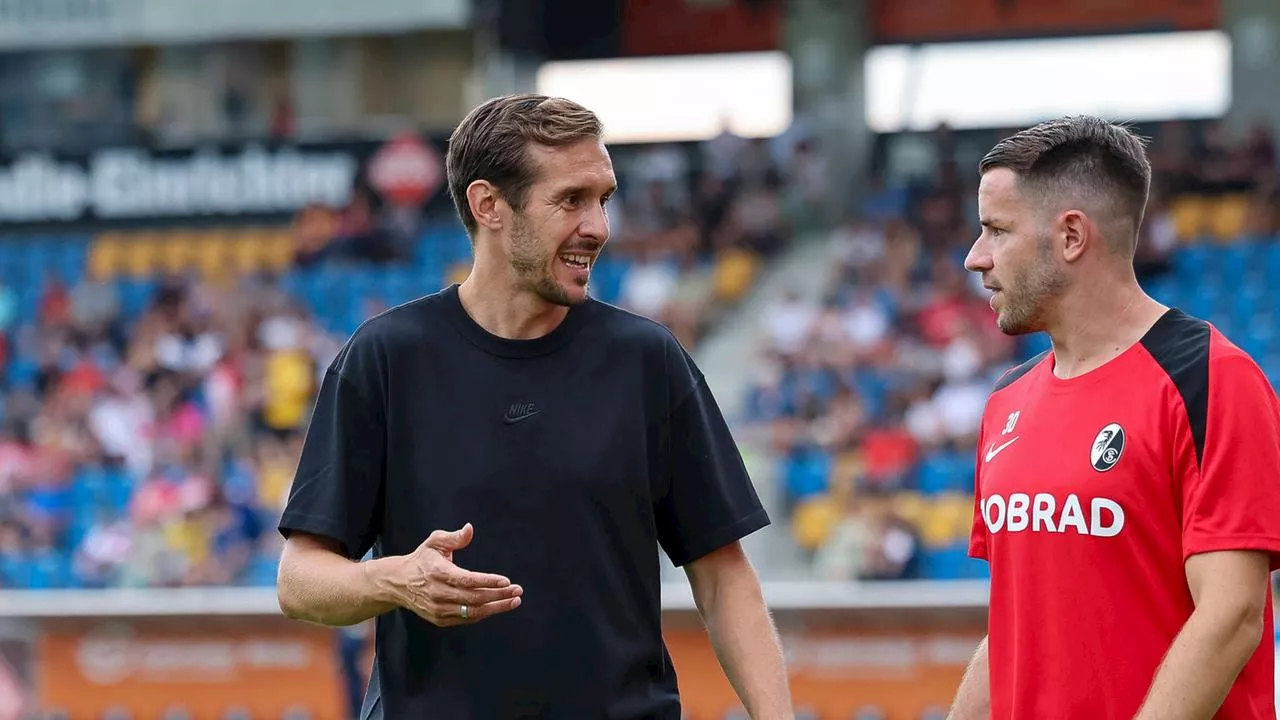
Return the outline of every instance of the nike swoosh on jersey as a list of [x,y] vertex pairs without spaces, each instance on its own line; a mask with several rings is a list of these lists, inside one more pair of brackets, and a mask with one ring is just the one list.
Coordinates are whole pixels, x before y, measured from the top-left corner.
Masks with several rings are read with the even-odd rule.
[[1018,436],[998,446],[990,446],[986,454],[984,462],[989,462],[1001,452],[1018,440],[1020,436]]

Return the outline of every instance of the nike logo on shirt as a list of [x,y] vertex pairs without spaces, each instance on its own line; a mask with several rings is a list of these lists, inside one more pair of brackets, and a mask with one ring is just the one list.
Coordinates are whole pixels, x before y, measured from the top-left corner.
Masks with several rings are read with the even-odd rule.
[[1019,439],[1019,437],[1015,437],[1010,440],[998,446],[993,445],[989,447],[986,453],[984,462],[988,463],[1001,452]]

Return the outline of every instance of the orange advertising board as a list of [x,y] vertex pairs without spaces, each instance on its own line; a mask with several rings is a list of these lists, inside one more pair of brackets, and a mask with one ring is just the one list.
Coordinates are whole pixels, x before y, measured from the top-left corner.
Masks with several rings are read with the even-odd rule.
[[[46,625],[36,642],[34,678],[39,707],[63,710],[72,718],[96,718],[112,707],[126,708],[135,720],[159,720],[166,709],[183,706],[194,720],[220,720],[229,709],[242,708],[257,718],[278,719],[291,708],[303,708],[312,720],[346,720],[335,632],[276,619],[231,621],[139,619]],[[963,625],[942,629],[908,629],[796,628],[782,632],[795,705],[816,712],[819,720],[848,720],[861,708],[876,707],[886,720],[918,720],[929,708],[944,708],[950,703],[968,660],[981,635],[981,629]],[[664,632],[677,671],[687,720],[720,720],[739,704],[703,628],[677,625]]]
[[342,720],[346,715],[333,631],[294,624],[221,624],[193,618],[182,624],[104,621],[85,626],[47,626],[37,642],[36,691],[43,709],[63,709],[70,718],[95,718],[111,707],[128,708],[134,720],[158,720],[167,708],[184,706],[194,720],[218,720],[231,708],[247,709],[253,717],[280,718],[289,708],[304,708],[314,720]]
[[[816,712],[820,720],[850,720],[858,710],[874,706],[886,720],[918,720],[929,708],[948,708],[981,634],[961,630],[950,632],[870,631],[836,629],[795,631],[782,634],[795,706]],[[667,631],[666,638],[679,680],[688,720],[721,720],[726,712],[740,705],[716,658],[705,631],[686,629]]]
[[918,42],[925,41],[1148,31],[1205,30],[1219,27],[1219,0],[1073,0],[1069,2],[1051,2],[1044,0],[872,0],[871,17],[874,40],[879,43]]

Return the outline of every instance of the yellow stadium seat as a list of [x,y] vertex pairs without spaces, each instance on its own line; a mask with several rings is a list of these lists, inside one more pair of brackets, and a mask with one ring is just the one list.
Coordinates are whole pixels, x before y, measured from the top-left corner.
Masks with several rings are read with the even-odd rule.
[[816,496],[800,502],[793,512],[793,537],[799,546],[810,551],[816,550],[824,544],[841,518],[840,507],[829,496]]
[[1199,196],[1184,196],[1175,199],[1170,206],[1170,213],[1174,223],[1178,240],[1184,243],[1196,240],[1207,230],[1208,216],[1208,210],[1206,200]]
[[105,280],[113,278],[122,271],[124,256],[123,241],[117,233],[101,234],[95,239],[90,248],[88,259],[88,275],[95,280]]
[[892,512],[907,522],[918,525],[929,510],[930,503],[919,493],[906,491],[895,494],[892,501]]
[[266,250],[261,243],[259,234],[251,232],[237,232],[229,238],[229,251],[230,269],[237,274],[251,274],[260,271],[266,264]]
[[1235,240],[1245,233],[1250,207],[1250,199],[1248,195],[1242,194],[1232,194],[1214,200],[1209,206],[1209,216],[1210,232],[1215,239],[1221,242],[1230,242]]
[[124,253],[123,271],[130,276],[136,278],[144,278],[154,275],[159,268],[162,240],[153,233],[138,233],[130,236],[123,241]]
[[960,493],[947,493],[937,497],[935,501],[936,509],[942,519],[950,528],[947,542],[951,543],[967,540],[971,531],[974,511],[974,505],[972,496]]
[[273,229],[264,232],[261,236],[264,248],[264,263],[266,268],[277,273],[287,272],[292,266],[294,261],[294,246],[292,232],[287,229],[282,230]]
[[754,281],[759,261],[755,254],[747,250],[736,249],[725,252],[716,261],[713,278],[714,295],[719,301],[732,303],[741,300],[750,289]]
[[231,276],[230,257],[230,242],[223,234],[215,232],[202,233],[196,240],[195,255],[196,265],[202,277],[209,280],[221,280]]
[[168,274],[181,275],[194,268],[197,262],[197,248],[198,236],[184,231],[176,231],[160,235],[157,240],[159,251],[159,269]]

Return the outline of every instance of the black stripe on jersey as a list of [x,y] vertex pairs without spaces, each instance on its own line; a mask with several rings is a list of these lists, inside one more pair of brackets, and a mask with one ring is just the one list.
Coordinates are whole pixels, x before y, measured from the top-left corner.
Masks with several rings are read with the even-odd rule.
[[1048,355],[1049,351],[1046,350],[1027,361],[1010,369],[998,378],[992,391],[995,392],[1007,387],[1022,377],[1033,368]]
[[1143,345],[1172,381],[1183,399],[1196,453],[1197,466],[1201,462],[1204,448],[1208,409],[1210,340],[1211,336],[1209,323],[1172,308],[1154,324],[1141,341]]

